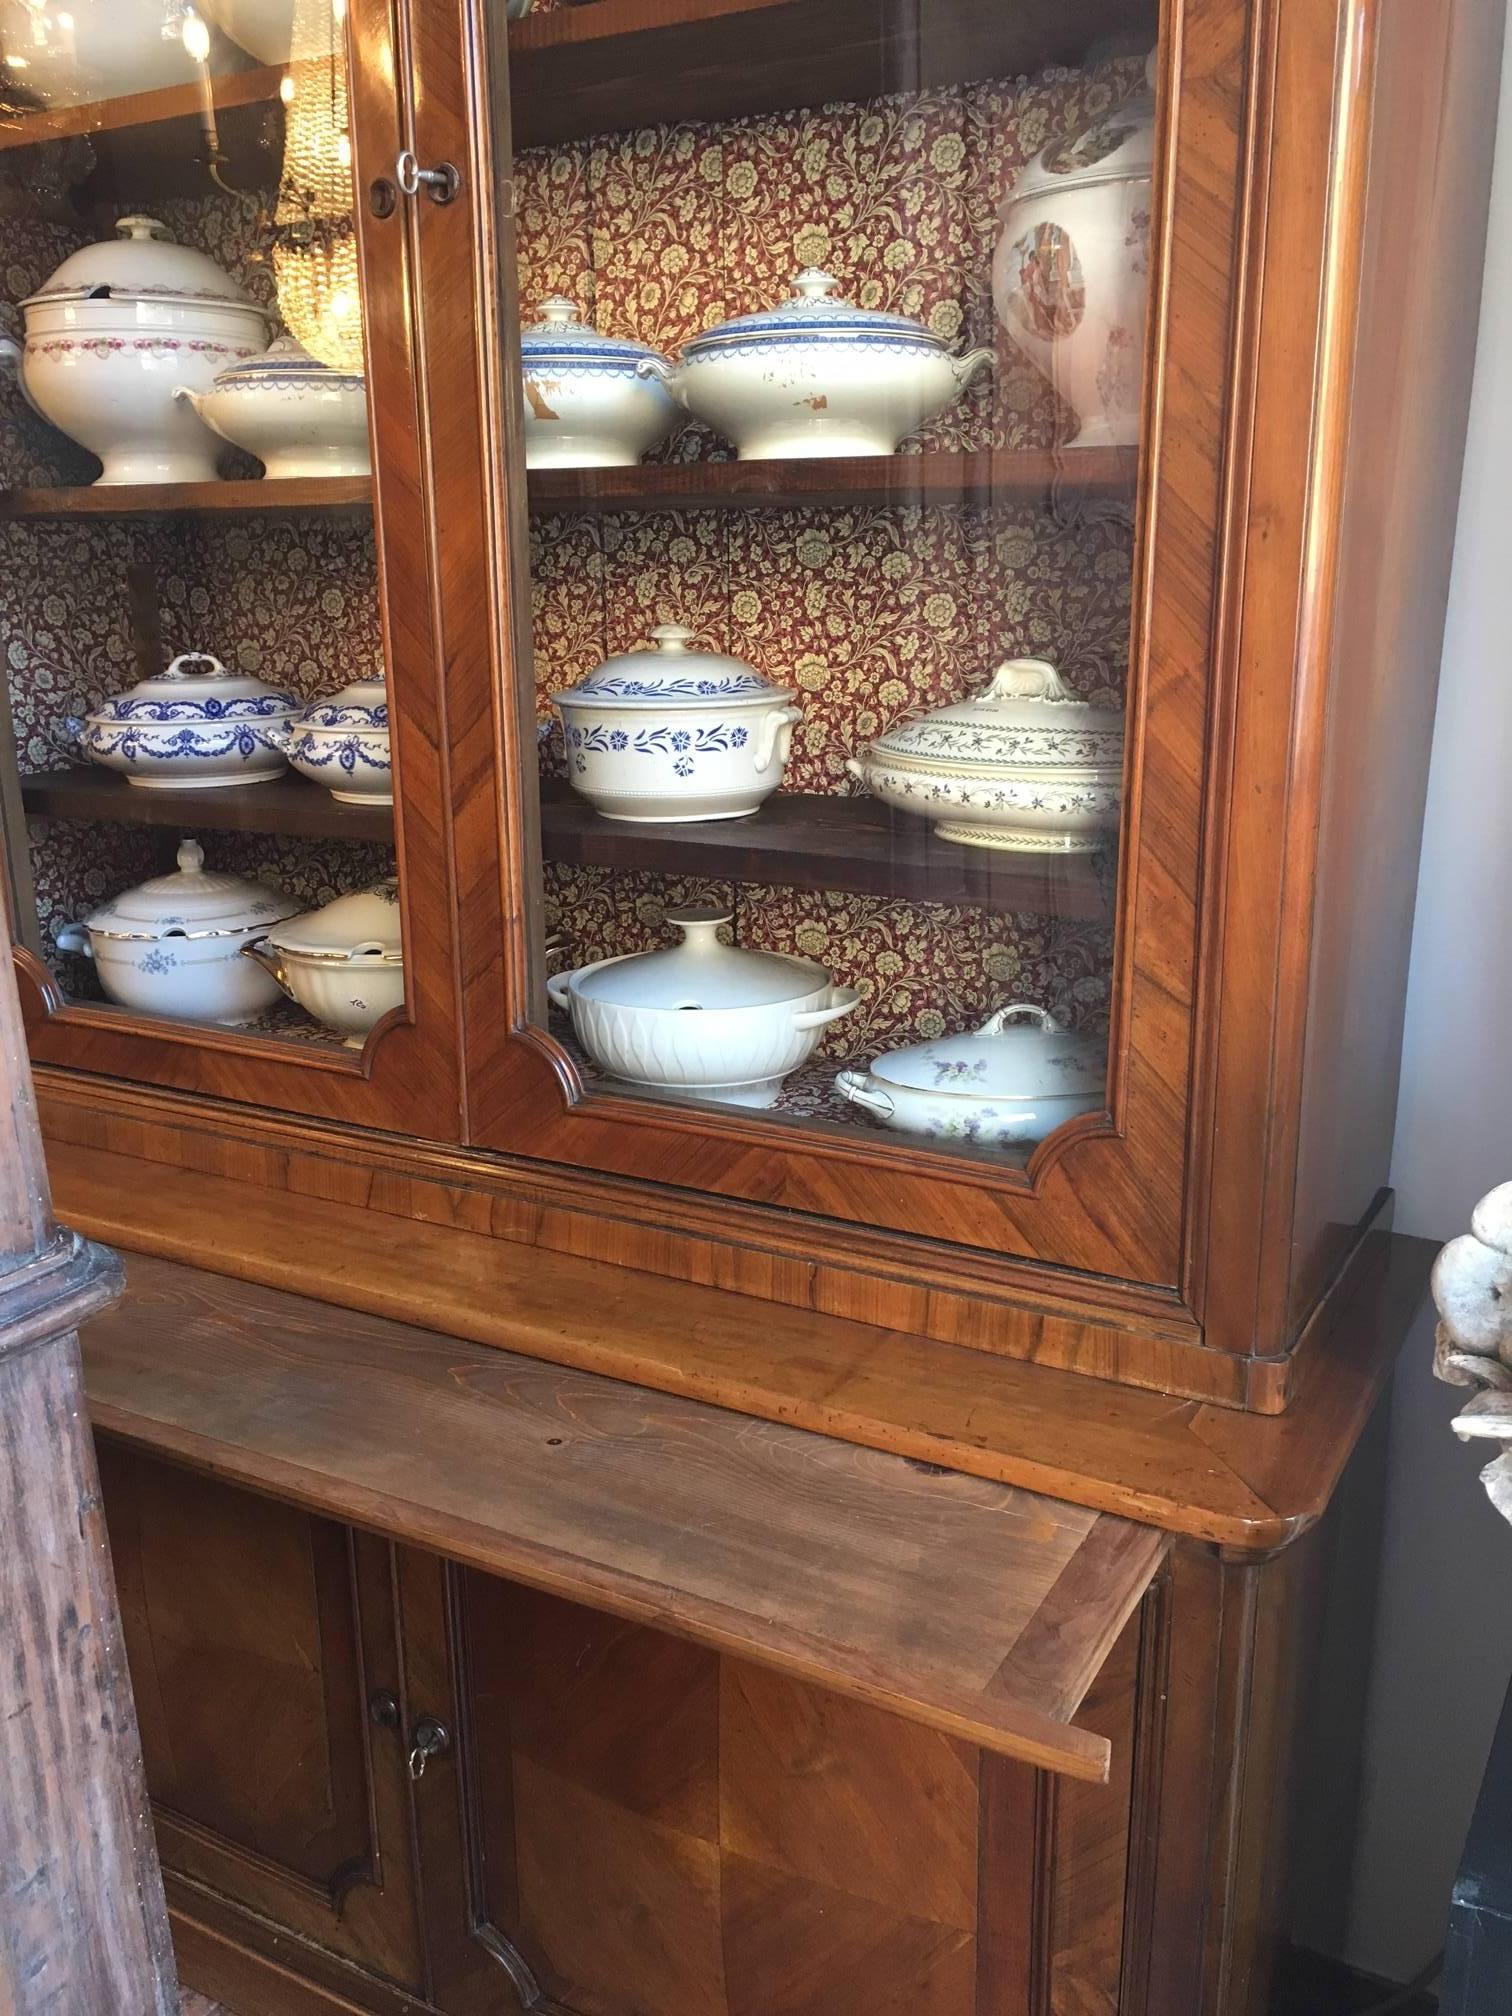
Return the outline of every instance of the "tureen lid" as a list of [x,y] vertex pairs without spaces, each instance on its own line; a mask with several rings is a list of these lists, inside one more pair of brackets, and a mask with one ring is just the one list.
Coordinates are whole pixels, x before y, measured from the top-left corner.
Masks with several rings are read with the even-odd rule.
[[672,948],[617,957],[584,968],[569,977],[573,994],[635,1008],[673,1011],[735,1009],[772,1005],[801,999],[827,986],[829,975],[813,962],[774,953],[751,951],[729,946],[718,938],[719,927],[732,921],[730,910],[698,907],[668,912],[665,919],[682,933],[682,942]]
[[537,308],[538,319],[521,330],[521,354],[526,368],[537,369],[550,364],[617,365],[632,371],[643,359],[659,357],[654,349],[633,339],[601,334],[579,318],[576,305],[569,297],[557,295],[543,300]]
[[177,872],[150,879],[122,893],[87,918],[86,929],[108,938],[151,940],[167,937],[202,938],[240,933],[289,916],[296,905],[279,889],[231,874],[204,870],[204,851],[196,840],[184,839],[177,850]]
[[869,1067],[870,1075],[879,1082],[938,1095],[958,1095],[975,1099],[1019,1100],[1102,1092],[1107,1075],[1103,1047],[1097,1039],[1071,1034],[1048,1011],[1020,1002],[997,1011],[978,1031],[943,1037],[882,1054]]
[[794,296],[773,308],[733,318],[684,343],[683,354],[689,358],[728,344],[745,341],[804,343],[832,338],[884,340],[945,352],[946,344],[918,320],[899,314],[860,307],[835,294],[836,278],[818,268],[806,268],[794,278]]
[[277,719],[297,713],[300,702],[289,692],[272,686],[251,674],[229,673],[221,661],[209,653],[178,654],[161,673],[107,699],[85,717],[90,725],[130,722],[179,723],[251,719]]
[[[1154,163],[1155,105],[1152,87],[1103,114],[1072,135],[1055,139],[1022,166],[1008,194],[1008,204],[1028,196],[1115,181],[1132,181],[1152,176]],[[1147,67],[1147,78],[1153,72],[1153,57]]]
[[234,362],[219,371],[211,384],[215,390],[264,388],[275,385],[282,389],[294,388],[327,391],[364,386],[363,373],[337,370],[312,355],[293,337],[284,335],[275,339],[266,351]]
[[362,891],[340,897],[320,908],[291,918],[269,934],[270,942],[280,951],[325,960],[391,964],[402,963],[402,944],[397,878],[387,878]]
[[1095,706],[1074,696],[1053,666],[1042,659],[1013,659],[1000,664],[981,693],[891,728],[872,746],[877,754],[962,765],[1004,763],[1058,765],[1120,761],[1124,720],[1118,710]]
[[117,238],[81,247],[62,262],[39,292],[22,303],[23,307],[64,298],[103,298],[119,296],[180,297],[234,306],[263,313],[231,276],[204,253],[175,243],[165,225],[153,218],[131,214],[116,221]]
[[695,633],[684,625],[666,624],[651,631],[652,648],[613,655],[575,687],[550,695],[553,704],[650,705],[676,703],[786,698],[792,689],[779,688],[744,660],[724,654],[689,648]]
[[350,682],[334,694],[307,706],[298,717],[295,728],[389,728],[389,714],[385,680],[376,676]]

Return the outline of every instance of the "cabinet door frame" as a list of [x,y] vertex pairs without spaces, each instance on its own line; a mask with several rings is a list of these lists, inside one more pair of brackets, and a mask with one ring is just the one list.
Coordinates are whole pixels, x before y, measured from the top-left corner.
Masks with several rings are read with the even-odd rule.
[[[917,1233],[1008,1260],[1044,1262],[1167,1290],[1177,1320],[1190,1114],[1210,676],[1217,651],[1224,460],[1244,189],[1248,0],[1167,0],[1160,50],[1160,114],[1144,447],[1141,464],[1128,728],[1128,780],[1107,1113],[1073,1122],[1035,1150],[1026,1171],[1000,1170],[888,1136],[884,1143],[595,1093],[587,1098],[569,1056],[532,1016],[527,936],[540,898],[534,739],[515,702],[529,618],[529,577],[521,553],[527,509],[518,457],[518,376],[511,315],[499,310],[486,334],[508,414],[495,466],[496,551],[502,562],[495,711],[505,795],[498,909],[505,1000],[467,1018],[468,1071],[475,1144],[900,1234]],[[503,46],[472,16],[475,80],[506,69]],[[479,180],[498,174],[482,91],[472,121]],[[488,263],[507,272],[508,236],[502,229]]]
[[[383,646],[389,681],[395,779],[395,834],[406,964],[406,1003],[376,1028],[361,1050],[273,1043],[241,1032],[130,1016],[110,1006],[68,1001],[34,950],[17,947],[16,960],[34,1061],[447,1141],[463,1138],[457,954],[457,907],[445,808],[451,793],[445,691],[452,677],[487,676],[487,649],[477,620],[454,626],[446,588],[453,578],[483,572],[479,551],[485,528],[478,513],[459,513],[434,453],[437,429],[426,407],[434,365],[428,353],[458,329],[472,332],[473,282],[470,267],[461,291],[427,292],[418,258],[421,208],[442,214],[426,196],[403,197],[393,188],[397,158],[414,140],[406,86],[414,81],[389,0],[354,0],[347,10],[356,223],[364,291],[367,383],[373,422],[373,514]],[[473,193],[464,189],[451,209],[458,235],[468,235]],[[448,456],[479,457],[478,440],[447,434]],[[386,180],[397,200],[388,215],[369,201],[369,191]]]

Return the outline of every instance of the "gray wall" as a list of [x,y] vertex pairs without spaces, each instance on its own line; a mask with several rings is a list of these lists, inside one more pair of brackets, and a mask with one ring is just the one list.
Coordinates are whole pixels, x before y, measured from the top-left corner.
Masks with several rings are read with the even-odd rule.
[[[1512,514],[1507,473],[1512,466],[1512,43],[1509,39],[1473,397],[1434,741],[1393,1169],[1399,1229],[1443,1240],[1466,1228],[1472,1203],[1494,1183],[1512,1178]],[[1432,1322],[1425,1316],[1405,1355],[1392,1397],[1381,1579],[1376,1593],[1371,1679],[1365,1707],[1365,1778],[1343,1957],[1395,1980],[1410,1977],[1441,1944],[1450,1886],[1493,1727],[1512,1673],[1512,1530],[1494,1515],[1476,1480],[1487,1452],[1461,1446],[1447,1428],[1456,1397],[1430,1375]],[[1440,274],[1446,314],[1454,314],[1454,276]]]

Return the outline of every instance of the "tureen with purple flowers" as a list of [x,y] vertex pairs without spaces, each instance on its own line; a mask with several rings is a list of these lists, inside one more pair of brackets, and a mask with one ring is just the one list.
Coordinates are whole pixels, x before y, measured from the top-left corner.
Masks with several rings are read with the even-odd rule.
[[652,631],[652,648],[613,656],[576,687],[549,696],[562,718],[569,775],[574,787],[605,816],[629,821],[686,822],[734,818],[753,814],[781,782],[794,726],[801,718],[792,688],[779,688],[748,663],[731,656],[693,648],[694,633],[682,625],[663,625]]

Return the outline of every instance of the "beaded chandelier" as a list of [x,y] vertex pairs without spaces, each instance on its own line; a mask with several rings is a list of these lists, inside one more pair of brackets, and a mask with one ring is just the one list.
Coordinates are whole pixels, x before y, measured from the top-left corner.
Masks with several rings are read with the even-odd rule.
[[359,374],[363,370],[362,313],[354,217],[354,193],[344,38],[345,0],[294,0],[292,46],[294,59],[282,85],[286,125],[283,169],[276,202],[272,254],[279,311],[291,334],[315,357],[332,368]]

